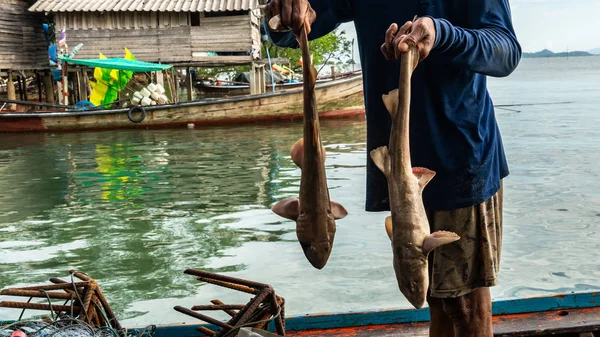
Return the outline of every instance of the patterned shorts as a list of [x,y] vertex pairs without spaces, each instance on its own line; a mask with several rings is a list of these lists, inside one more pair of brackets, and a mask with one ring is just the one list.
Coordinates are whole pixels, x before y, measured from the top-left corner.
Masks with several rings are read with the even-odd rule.
[[454,210],[446,210],[427,212],[431,231],[443,230],[455,232],[462,238],[458,241],[440,247],[432,251],[429,256],[430,288],[431,296],[438,298],[452,298],[462,296],[480,287],[491,287],[496,285],[499,269],[502,241],[502,215],[503,185],[501,181],[501,186],[498,192],[488,200],[478,205]]

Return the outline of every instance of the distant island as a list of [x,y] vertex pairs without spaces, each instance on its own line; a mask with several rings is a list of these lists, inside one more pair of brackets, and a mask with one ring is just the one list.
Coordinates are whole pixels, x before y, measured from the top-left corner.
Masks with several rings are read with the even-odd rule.
[[[567,57],[567,56],[571,57],[592,56],[598,56],[594,54],[586,51],[581,51],[563,52],[555,53],[547,49],[538,52],[530,53],[523,53],[522,56],[524,58],[538,58],[561,57]],[[596,51],[595,49],[591,52]]]

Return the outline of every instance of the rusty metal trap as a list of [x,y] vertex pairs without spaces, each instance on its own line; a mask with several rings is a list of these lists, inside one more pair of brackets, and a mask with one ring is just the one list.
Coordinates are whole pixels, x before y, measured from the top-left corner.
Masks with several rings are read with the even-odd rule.
[[[0,291],[0,295],[29,298],[24,302],[12,301],[0,301],[0,307],[22,309],[19,322],[26,310],[40,310],[50,312],[52,321],[67,318],[74,322],[79,322],[93,329],[107,328],[112,330],[123,337],[125,333],[96,281],[84,273],[74,270],[70,270],[71,277],[69,281],[53,277],[49,280],[53,284],[4,289]],[[35,298],[43,299],[43,302],[31,302]],[[59,300],[59,305],[56,300]]]
[[[197,328],[204,336],[217,337],[231,337],[236,336],[242,327],[249,327],[259,329],[265,328],[272,320],[278,335],[285,336],[285,322],[284,299],[276,295],[274,290],[270,285],[242,279],[208,272],[196,269],[186,269],[183,273],[195,276],[197,280],[249,294],[255,295],[246,305],[240,304],[228,305],[217,299],[211,301],[212,305],[196,305],[190,309],[180,306],[173,307],[177,311],[218,327],[217,331],[204,327]],[[231,318],[226,323],[196,311],[214,311],[221,310],[228,314]]]

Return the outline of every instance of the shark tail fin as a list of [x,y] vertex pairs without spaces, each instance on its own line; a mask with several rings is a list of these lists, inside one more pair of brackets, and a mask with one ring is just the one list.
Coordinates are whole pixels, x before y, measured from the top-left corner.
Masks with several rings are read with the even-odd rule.
[[431,180],[435,175],[437,173],[433,171],[426,168],[420,167],[413,167],[412,169],[413,173],[418,180],[419,182],[420,191],[422,192],[425,187]]
[[393,118],[397,111],[399,98],[398,93],[399,89],[395,89],[386,94],[382,95],[382,98],[385,106],[391,116],[392,116]]
[[435,249],[439,247],[459,240],[460,236],[453,232],[443,231],[437,231],[432,233],[425,238],[422,246],[423,252],[426,255]]
[[389,151],[386,146],[382,146],[371,151],[370,154],[371,157],[376,166],[388,177],[391,173],[391,165]]
[[296,197],[291,197],[282,200],[277,203],[272,207],[272,211],[276,214],[282,217],[295,221],[299,218],[299,201]]

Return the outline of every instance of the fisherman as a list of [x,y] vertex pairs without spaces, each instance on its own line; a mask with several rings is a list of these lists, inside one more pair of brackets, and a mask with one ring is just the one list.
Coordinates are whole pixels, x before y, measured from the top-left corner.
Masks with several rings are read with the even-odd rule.
[[[398,87],[399,57],[411,47],[418,46],[420,63],[413,74],[410,123],[410,144],[412,165],[434,170],[437,174],[422,193],[432,232],[445,229],[456,233],[463,239],[434,250],[430,255],[430,284],[428,300],[431,315],[430,336],[468,336],[493,337],[490,287],[497,285],[502,241],[502,180],[509,172],[491,98],[486,87],[486,76],[505,77],[513,72],[521,59],[521,49],[514,32],[508,0],[408,0],[400,1],[364,0],[270,0],[265,10],[267,21],[279,14],[281,21],[276,30],[266,29],[270,38],[277,46],[297,48],[296,34],[306,25],[312,41],[338,28],[341,23],[353,21],[356,28],[363,72],[367,127],[367,152],[389,143],[391,120],[381,96]],[[386,178],[367,154],[366,212],[390,211]]]

